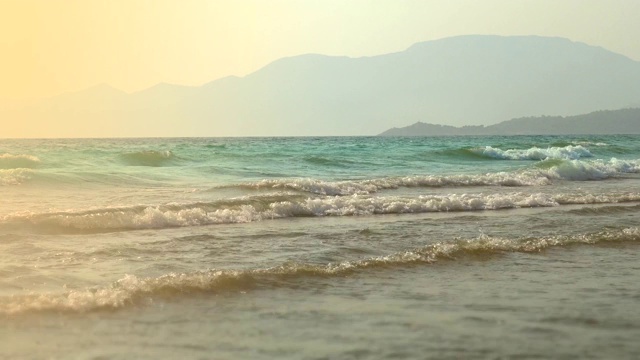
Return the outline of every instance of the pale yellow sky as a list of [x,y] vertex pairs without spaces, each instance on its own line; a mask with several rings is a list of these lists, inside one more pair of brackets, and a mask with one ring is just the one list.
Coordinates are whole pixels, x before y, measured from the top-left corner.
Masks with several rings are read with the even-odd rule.
[[199,85],[227,75],[243,76],[278,58],[306,53],[318,53],[332,55],[367,56],[400,51],[417,42],[464,34],[536,35],[565,37],[606,48],[640,61],[640,20],[640,0],[438,0],[197,0],[164,1],[154,0],[0,0],[0,99],[18,99],[44,97],[106,83],[128,92],[137,91],[161,82],[189,85]]

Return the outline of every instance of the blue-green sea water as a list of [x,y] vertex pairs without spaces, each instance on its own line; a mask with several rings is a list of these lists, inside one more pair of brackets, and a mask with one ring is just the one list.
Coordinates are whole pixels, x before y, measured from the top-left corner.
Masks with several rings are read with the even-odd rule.
[[640,242],[640,136],[601,136],[246,138],[0,140],[0,358],[49,358],[356,359],[492,359],[503,358],[630,359],[640,357],[640,265],[637,259]]

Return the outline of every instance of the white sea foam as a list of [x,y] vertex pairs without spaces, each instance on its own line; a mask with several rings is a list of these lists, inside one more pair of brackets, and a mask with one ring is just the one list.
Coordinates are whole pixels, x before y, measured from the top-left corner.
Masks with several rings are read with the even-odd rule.
[[635,227],[625,229],[604,231],[596,233],[519,239],[494,237],[483,235],[478,238],[439,242],[414,249],[386,255],[355,260],[323,264],[287,263],[274,267],[243,270],[210,270],[185,273],[171,273],[157,277],[142,277],[127,275],[108,286],[69,291],[65,293],[45,293],[22,296],[0,297],[0,314],[11,316],[22,313],[47,311],[86,312],[100,310],[113,310],[158,299],[168,299],[195,293],[210,293],[246,291],[258,285],[275,288],[291,286],[291,282],[297,279],[320,277],[325,278],[362,272],[371,269],[383,269],[396,268],[418,263],[428,264],[442,260],[455,260],[466,256],[487,255],[497,255],[507,252],[537,252],[550,247],[558,247],[577,244],[592,244],[618,241],[640,241],[640,229]]
[[292,196],[290,200],[264,201],[246,200],[240,199],[229,204],[193,204],[104,209],[86,211],[47,213],[23,213],[6,215],[0,218],[0,226],[17,227],[47,232],[94,232],[210,225],[215,224],[243,223],[266,220],[296,217],[357,216],[381,214],[390,214],[473,211],[557,206],[567,204],[617,203],[621,202],[640,201],[640,193],[608,194],[559,194],[553,195],[541,193],[532,194],[518,192],[507,194],[466,194],[426,195],[415,197],[380,197],[356,195],[348,196],[336,196],[302,199],[298,196]]
[[549,184],[549,178],[538,173],[526,172],[512,173],[502,172],[477,175],[458,175],[438,176],[432,175],[399,177],[363,180],[341,181],[325,181],[307,178],[299,179],[271,179],[243,185],[246,187],[259,189],[263,188],[272,189],[286,189],[302,191],[322,195],[338,195],[369,194],[388,189],[394,189],[402,187],[457,187],[480,186],[522,186],[545,185]]
[[515,149],[504,150],[487,146],[483,148],[480,148],[473,150],[477,153],[492,158],[506,160],[534,160],[557,159],[575,160],[587,157],[593,157],[593,154],[587,149],[581,145],[574,146],[570,145],[563,147],[550,147],[545,149],[535,147],[523,150]]
[[15,169],[0,169],[0,185],[4,186],[11,185],[19,185],[31,179],[33,174],[33,170],[29,169],[21,168],[17,168]]
[[609,144],[601,142],[580,141],[579,141],[575,142],[573,142],[574,145],[589,146],[603,147],[610,146]]
[[552,180],[571,180],[575,181],[592,180],[601,180],[627,173],[640,173],[640,160],[621,160],[613,158],[609,161],[601,160],[573,160],[549,159],[539,164],[536,168],[510,172],[502,172],[472,175],[468,174],[446,175],[421,175],[362,180],[340,181],[326,181],[308,178],[280,179],[267,179],[257,182],[244,184],[240,186],[257,189],[286,189],[306,192],[323,195],[360,195],[376,193],[382,190],[406,187],[460,187],[483,186],[538,186],[551,184]]
[[563,161],[550,167],[547,171],[543,171],[544,175],[551,178],[578,181],[585,180],[601,180],[610,178],[627,173],[640,173],[640,160],[620,160],[613,157],[610,161],[600,160],[587,161],[573,160]]

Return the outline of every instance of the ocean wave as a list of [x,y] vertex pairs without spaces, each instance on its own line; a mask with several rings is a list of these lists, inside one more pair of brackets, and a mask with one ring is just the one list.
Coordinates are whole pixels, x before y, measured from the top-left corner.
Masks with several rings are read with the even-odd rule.
[[622,160],[614,158],[608,161],[602,160],[585,161],[577,160],[546,160],[536,164],[536,168],[544,169],[543,174],[548,177],[554,179],[579,181],[592,180],[602,180],[612,178],[622,174],[636,173],[640,173],[640,160]]
[[557,140],[550,143],[549,147],[565,147],[570,145],[572,146],[595,147],[608,147],[612,145],[603,142],[584,140]]
[[461,187],[484,186],[521,186],[546,185],[550,183],[548,177],[542,174],[522,172],[517,173],[500,172],[476,175],[449,175],[437,176],[433,175],[400,177],[360,180],[342,181],[326,181],[308,178],[286,179],[267,179],[257,182],[243,184],[239,187],[254,189],[288,189],[322,195],[336,195],[371,194],[382,190],[406,187]]
[[126,153],[119,156],[120,160],[124,163],[131,166],[142,166],[157,167],[166,166],[172,164],[176,160],[176,156],[170,151],[144,150],[146,151],[141,151]]
[[450,187],[506,186],[510,187],[550,185],[553,180],[569,180],[573,181],[600,180],[611,178],[627,173],[640,173],[640,160],[621,160],[613,158],[609,161],[599,160],[590,161],[580,160],[547,159],[536,164],[533,168],[510,172],[501,172],[473,175],[466,174],[448,175],[421,175],[360,180],[336,181],[326,181],[309,178],[275,179],[267,179],[256,182],[225,186],[245,188],[258,190],[263,189],[282,189],[298,191],[321,195],[361,195],[372,194],[387,189],[430,187],[437,188]]
[[636,242],[640,240],[640,228],[627,228],[578,235],[512,239],[483,235],[477,238],[438,242],[414,249],[386,255],[335,263],[318,264],[289,262],[273,267],[242,270],[219,270],[215,269],[186,273],[171,273],[156,277],[138,277],[134,275],[126,275],[109,286],[69,291],[61,294],[47,293],[5,297],[0,297],[0,313],[10,316],[24,313],[45,312],[87,312],[105,310],[115,310],[129,306],[141,305],[159,299],[169,299],[200,294],[248,291],[257,288],[287,288],[293,286],[299,287],[300,280],[315,278],[329,279],[361,273],[371,269],[394,269],[421,264],[429,264],[441,261],[452,261],[480,256],[493,256],[511,252],[538,252],[548,248],[609,242]]
[[574,144],[573,145],[587,146],[604,147],[611,146],[607,143],[601,142],[583,141],[576,141],[572,143]]
[[416,197],[378,197],[354,195],[313,198],[306,198],[293,194],[281,194],[263,197],[245,197],[210,203],[175,204],[121,208],[108,208],[83,211],[74,211],[47,213],[22,213],[6,215],[0,218],[0,228],[50,233],[87,233],[211,225],[218,224],[244,223],[267,220],[297,217],[351,216],[441,212],[456,212],[545,207],[550,207],[573,204],[607,204],[640,201],[640,193],[587,194],[559,194],[553,195],[540,193],[530,194],[518,192],[507,194],[468,194],[424,195]]
[[6,153],[1,155],[0,156],[0,169],[7,169],[30,168],[34,168],[40,165],[41,162],[39,158],[35,156],[26,154],[21,154],[15,155]]
[[493,158],[487,156],[480,152],[476,149],[462,148],[464,149],[453,149],[438,151],[434,154],[443,156],[450,157],[455,160],[467,159],[468,160],[489,160]]
[[507,160],[534,160],[557,159],[575,160],[587,157],[593,157],[593,154],[587,149],[581,145],[573,146],[572,144],[564,147],[550,147],[546,149],[535,147],[521,150],[519,149],[514,149],[504,150],[487,146],[483,148],[479,148],[471,150],[481,155],[494,159]]
[[640,212],[640,205],[631,206],[627,206],[619,205],[618,206],[612,205],[613,206],[590,207],[586,207],[578,209],[569,210],[568,213],[576,215],[590,216],[618,214],[632,213],[636,212]]
[[307,156],[302,159],[306,162],[315,165],[331,167],[346,167],[355,162],[343,159],[337,160],[329,157],[315,156]]
[[0,169],[0,186],[20,185],[31,179],[33,175],[33,170],[29,169],[21,168],[17,168],[15,169]]
[[208,144],[204,145],[204,148],[209,149],[223,149],[227,147],[227,145],[225,144]]

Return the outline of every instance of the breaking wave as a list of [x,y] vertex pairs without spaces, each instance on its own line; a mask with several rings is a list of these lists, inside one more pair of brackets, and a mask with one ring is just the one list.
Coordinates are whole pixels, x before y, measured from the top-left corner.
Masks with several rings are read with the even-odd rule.
[[537,164],[536,167],[544,170],[544,174],[549,177],[558,179],[578,181],[591,180],[602,180],[615,177],[623,174],[636,173],[640,173],[640,160],[620,160],[613,157],[610,161],[600,160],[587,161],[575,160],[546,160]]
[[41,162],[39,158],[33,155],[21,154],[15,155],[7,153],[0,155],[0,169],[7,169],[30,168],[34,168],[40,165]]
[[11,315],[33,312],[87,312],[105,310],[115,310],[129,306],[141,305],[157,299],[172,299],[199,293],[203,294],[245,291],[258,288],[276,288],[299,287],[301,280],[316,278],[328,279],[362,273],[371,269],[394,269],[443,261],[452,261],[480,256],[493,256],[511,252],[538,252],[548,248],[565,246],[595,244],[609,242],[636,242],[640,240],[640,228],[627,228],[620,230],[611,230],[594,233],[565,236],[511,239],[483,235],[478,238],[439,242],[410,250],[386,255],[336,263],[317,264],[305,263],[286,263],[273,267],[242,270],[219,270],[215,269],[185,273],[171,273],[158,277],[138,277],[134,275],[126,275],[109,286],[70,291],[65,293],[53,294],[49,293],[4,297],[0,298],[0,314]]
[[15,169],[0,169],[0,186],[17,185],[23,184],[25,182],[31,179],[33,174],[33,170],[29,169],[21,168],[17,168]]
[[0,217],[0,229],[21,230],[49,233],[87,233],[210,225],[217,224],[244,223],[267,220],[297,217],[350,216],[441,212],[458,212],[523,208],[550,207],[573,204],[609,204],[640,201],[640,193],[584,194],[559,194],[553,195],[541,193],[531,194],[518,192],[507,194],[468,194],[424,195],[416,197],[378,197],[357,195],[310,198],[295,194],[286,193],[255,197],[245,197],[209,203],[177,204],[115,208],[107,208],[91,210],[44,213],[19,213]]
[[326,181],[308,178],[296,179],[266,179],[258,182],[243,184],[239,187],[258,189],[283,189],[300,191],[322,195],[340,195],[369,194],[388,189],[395,189],[403,187],[460,187],[483,186],[521,186],[544,185],[549,184],[549,179],[541,174],[527,173],[514,173],[500,172],[477,175],[457,175],[439,176],[431,175],[361,180],[341,181]]
[[360,180],[338,181],[325,181],[311,178],[277,179],[266,179],[261,181],[232,186],[254,189],[282,189],[298,191],[321,195],[350,195],[357,194],[362,195],[375,193],[384,190],[405,187],[463,187],[486,186],[506,186],[513,187],[550,185],[553,180],[569,180],[574,181],[601,180],[611,178],[628,173],[640,173],[640,160],[619,160],[614,158],[608,161],[600,160],[587,161],[575,160],[547,159],[536,164],[533,168],[512,172],[502,172],[473,175],[462,174],[456,175],[429,175]]
[[587,149],[581,145],[570,145],[563,147],[550,147],[546,149],[535,147],[523,150],[515,149],[504,150],[487,146],[483,148],[479,148],[471,150],[481,155],[494,159],[507,160],[535,160],[556,159],[575,160],[587,157],[593,157],[593,154]]
[[611,146],[607,143],[601,142],[583,141],[577,141],[573,143],[574,145],[587,146],[604,147]]

